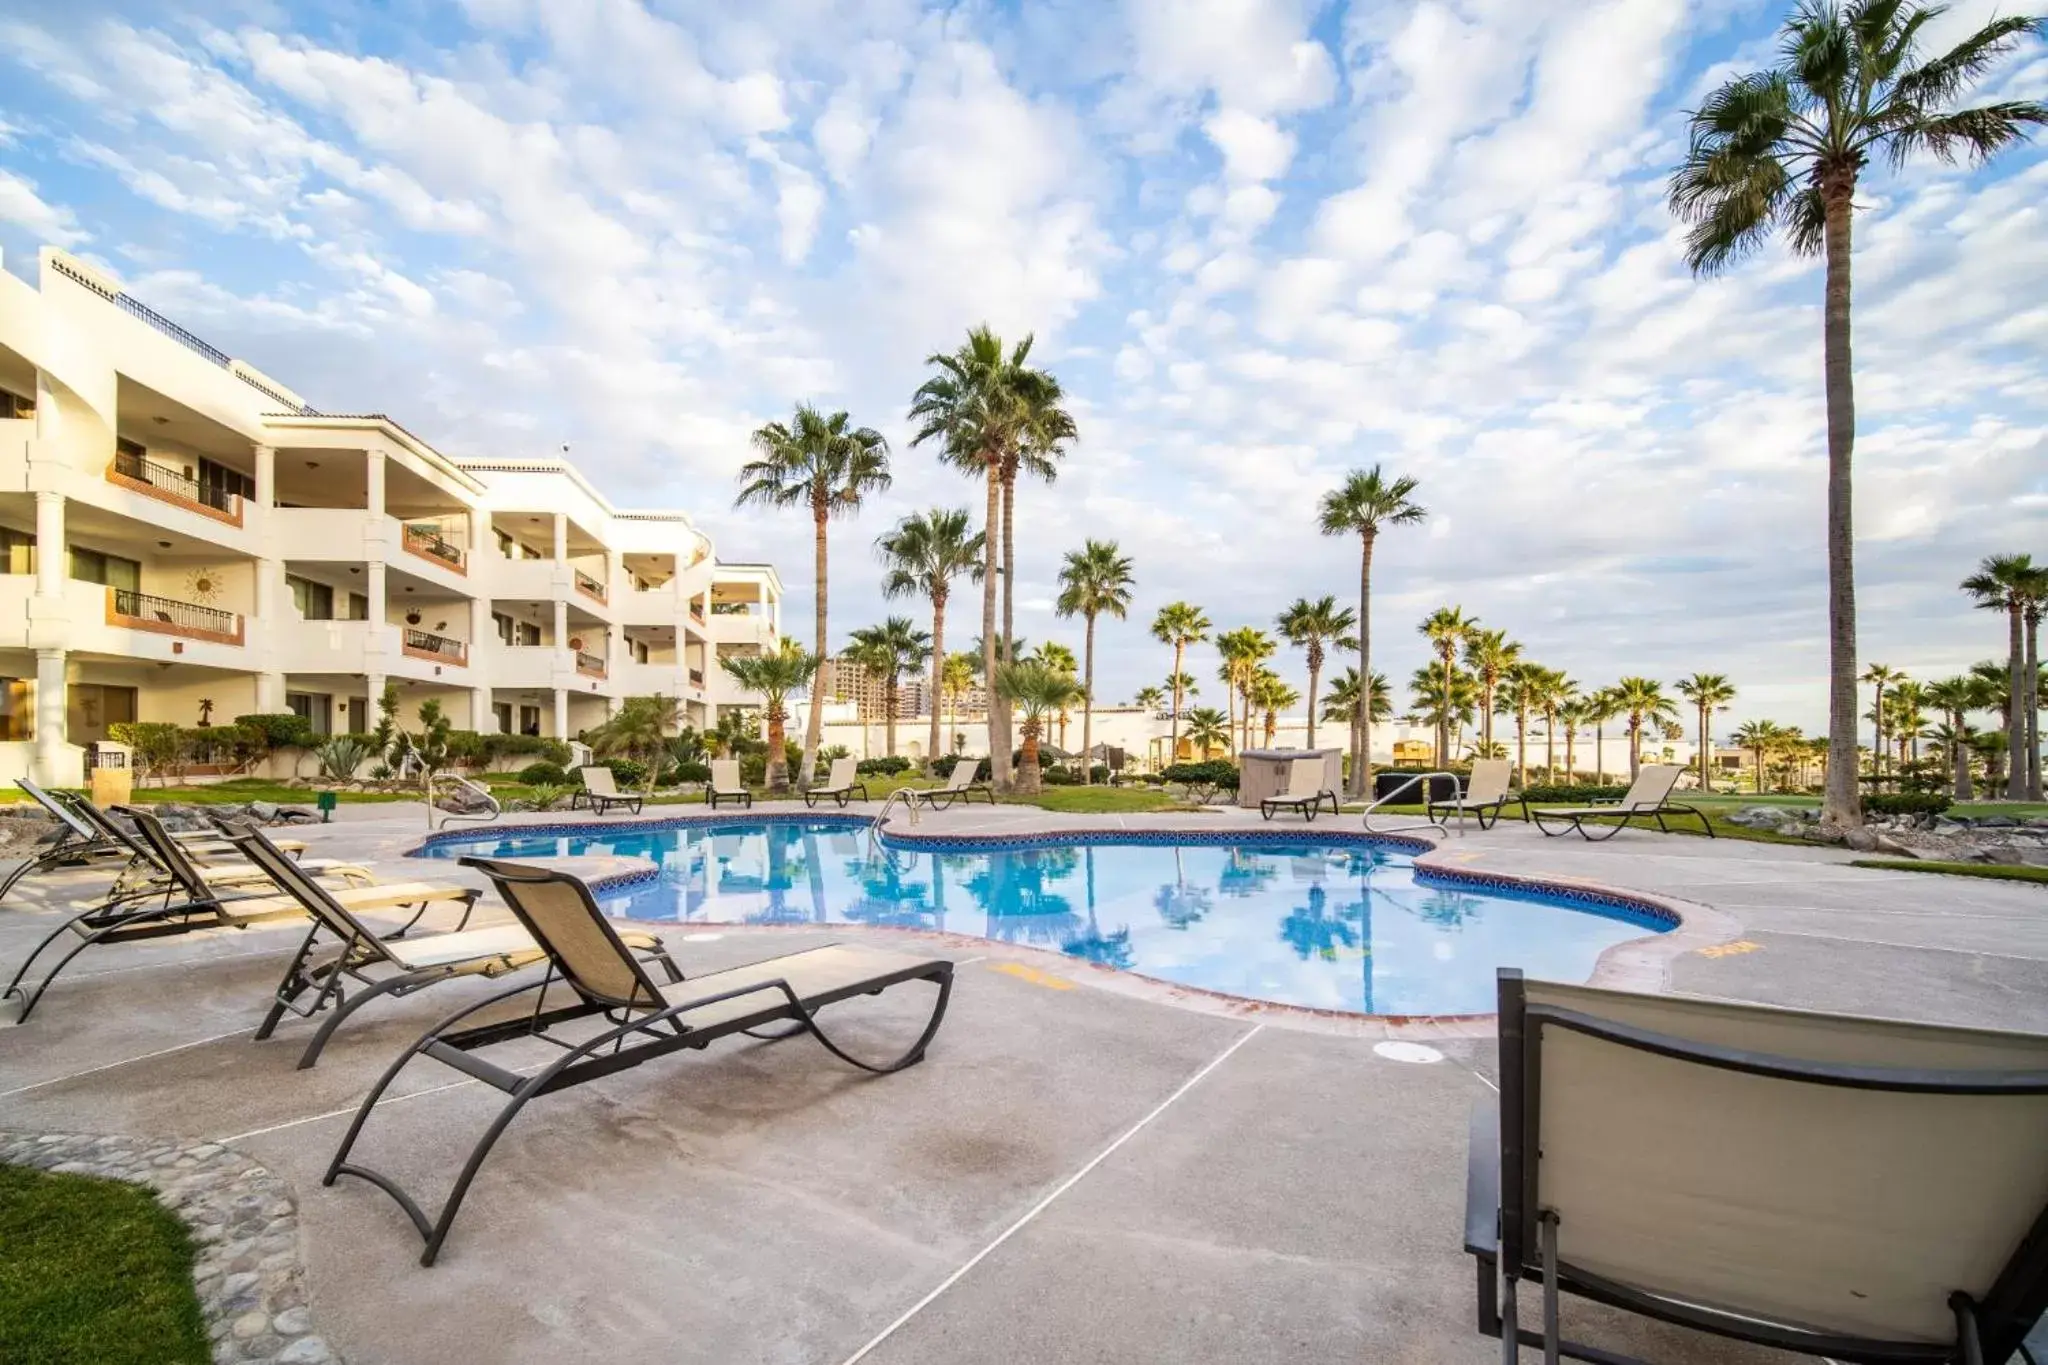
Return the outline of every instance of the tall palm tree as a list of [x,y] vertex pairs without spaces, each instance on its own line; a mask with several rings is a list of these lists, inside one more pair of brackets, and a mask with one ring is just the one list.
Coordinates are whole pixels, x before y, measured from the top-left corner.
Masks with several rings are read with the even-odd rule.
[[[815,660],[827,657],[828,551],[827,525],[832,518],[856,513],[867,496],[887,489],[891,482],[887,441],[877,430],[854,426],[844,410],[827,416],[807,404],[798,406],[790,423],[768,422],[752,434],[751,442],[759,457],[741,466],[735,506],[807,507],[814,522],[815,605]],[[799,781],[808,786],[813,779],[822,732],[822,704],[830,683],[829,665],[821,666],[827,671],[811,692]]]
[[882,587],[885,597],[922,596],[931,603],[932,619],[929,654],[931,670],[927,764],[935,764],[941,751],[940,699],[943,691],[943,672],[949,659],[945,652],[945,620],[953,579],[964,575],[977,582],[982,575],[985,534],[973,531],[968,509],[935,508],[903,518],[894,529],[877,540],[877,550],[885,568]]
[[1694,706],[1697,719],[1699,778],[1702,792],[1711,792],[1711,743],[1709,731],[1709,716],[1716,710],[1723,710],[1736,695],[1736,689],[1724,675],[1700,672],[1679,681],[1676,686],[1678,693]]
[[949,712],[945,750],[952,753],[958,705],[972,690],[980,674],[978,655],[962,652],[946,656],[941,673],[941,686]]
[[1514,715],[1516,727],[1516,781],[1518,786],[1526,786],[1529,780],[1526,763],[1526,738],[1531,712],[1536,709],[1541,697],[1541,675],[1546,671],[1531,661],[1516,660],[1506,666],[1497,685],[1497,703],[1506,711]]
[[1173,669],[1166,683],[1172,694],[1172,712],[1170,723],[1169,754],[1177,757],[1184,682],[1188,676],[1182,670],[1186,646],[1206,640],[1212,624],[1200,608],[1184,601],[1176,601],[1161,608],[1150,629],[1154,638],[1173,647],[1174,654]]
[[1661,725],[1674,720],[1678,712],[1675,703],[1662,693],[1661,683],[1641,677],[1624,677],[1615,686],[1615,698],[1618,714],[1626,716],[1628,723],[1631,781],[1639,774],[1642,732],[1645,722]]
[[1537,689],[1537,703],[1544,715],[1546,727],[1545,756],[1547,781],[1555,782],[1556,765],[1555,742],[1557,724],[1564,707],[1573,702],[1578,696],[1578,684],[1561,670],[1541,669]]
[[1436,762],[1438,767],[1446,766],[1451,756],[1450,720],[1453,712],[1451,691],[1458,652],[1478,625],[1477,619],[1465,616],[1461,607],[1449,606],[1436,610],[1418,626],[1418,630],[1429,642],[1437,657],[1437,675],[1442,693],[1437,711]]
[[2029,554],[2001,554],[1984,557],[1975,573],[1961,581],[1961,589],[1972,596],[1980,609],[2005,612],[2008,626],[2008,649],[2005,728],[2012,760],[2006,776],[2006,799],[2014,801],[2028,799],[2027,762],[2022,753],[2028,749],[2038,751],[2038,742],[2033,732],[2038,722],[2029,697],[2029,669],[2026,622],[2030,589],[2038,572]]
[[1898,771],[1905,772],[1917,761],[1918,744],[1926,725],[1924,707],[1928,704],[1925,684],[1909,679],[1903,679],[1895,685],[1887,702],[1886,717],[1886,732],[1898,750]]
[[1507,638],[1506,630],[1475,628],[1463,640],[1466,667],[1474,673],[1480,687],[1480,711],[1481,743],[1490,746],[1493,742],[1492,718],[1495,712],[1495,695],[1505,671],[1521,657],[1522,645]]
[[1685,252],[1695,274],[1716,274],[1760,245],[1775,228],[1784,228],[1795,253],[1825,256],[1823,339],[1829,458],[1827,523],[1830,671],[1830,754],[1821,819],[1837,828],[1861,823],[1856,756],[1856,646],[1851,467],[1855,432],[1851,338],[1852,219],[1859,176],[1875,153],[1899,164],[1919,150],[1951,163],[1960,155],[1980,162],[2048,120],[2048,105],[2011,100],[1958,111],[1955,101],[1998,59],[2044,25],[2038,17],[1995,18],[1943,55],[1922,61],[1915,46],[1923,26],[1939,12],[1896,0],[1805,0],[1782,28],[1778,65],[1729,80],[1711,93],[1691,117],[1689,153],[1670,181],[1672,210],[1691,225]]
[[1084,617],[1082,767],[1084,784],[1092,783],[1092,704],[1094,692],[1095,635],[1098,616],[1106,614],[1122,620],[1126,617],[1134,585],[1131,560],[1122,554],[1115,541],[1086,540],[1081,550],[1068,552],[1059,575],[1061,590],[1054,607],[1061,617]]
[[1191,747],[1199,752],[1205,760],[1219,745],[1228,753],[1231,744],[1232,720],[1224,712],[1212,707],[1198,707],[1189,710],[1186,735]]
[[1886,750],[1885,737],[1885,689],[1892,684],[1903,680],[1905,675],[1887,665],[1873,663],[1861,674],[1861,681],[1874,687],[1874,702],[1870,715],[1873,725],[1872,766],[1874,779],[1882,776]]
[[1276,741],[1278,714],[1300,701],[1300,694],[1275,673],[1262,669],[1254,679],[1249,700],[1263,713],[1263,733],[1265,745],[1270,749]]
[[[1565,726],[1565,757],[1563,782],[1568,785],[1575,781],[1575,748],[1577,735],[1582,728],[1591,721],[1596,705],[1590,698],[1576,691],[1576,684],[1572,684],[1574,691],[1560,703],[1558,716]],[[1549,777],[1553,783],[1559,781],[1554,770]]]
[[933,655],[932,635],[917,628],[910,618],[893,616],[879,624],[850,632],[851,643],[843,656],[863,666],[870,675],[882,679],[885,705],[885,753],[893,758],[896,754],[898,698],[903,674],[922,667]]
[[1587,712],[1587,721],[1593,725],[1595,730],[1596,764],[1595,785],[1604,785],[1604,725],[1621,714],[1615,688],[1609,687],[1596,690],[1586,696]]
[[1943,742],[1951,768],[1951,797],[1957,801],[1973,800],[1969,762],[1969,737],[1968,712],[1981,708],[1984,692],[1977,680],[1964,675],[1932,682],[1926,686],[1926,700],[1944,713],[1948,735]]
[[1063,710],[1080,698],[1080,685],[1073,676],[1033,659],[1003,666],[997,672],[997,696],[1021,709],[1022,717],[1018,790],[1026,794],[1036,793],[1040,788],[1039,744],[1047,716]]
[[[1331,677],[1323,702],[1323,719],[1330,721],[1346,721],[1355,725],[1359,723],[1358,713],[1366,709],[1367,695],[1361,695],[1361,680],[1356,668],[1347,668]],[[1385,723],[1393,717],[1391,694],[1385,674],[1375,674],[1367,692],[1370,701],[1369,716],[1372,723]]]
[[[1043,641],[1027,657],[1029,661],[1037,663],[1078,681],[1079,662],[1071,649],[1057,641]],[[1057,714],[1058,744],[1063,750],[1066,746],[1066,731],[1069,720],[1069,711],[1062,705]],[[1021,640],[1016,644],[1021,647]]]
[[1263,632],[1253,627],[1242,627],[1216,636],[1216,646],[1222,661],[1218,674],[1233,694],[1230,699],[1231,713],[1240,728],[1237,747],[1240,752],[1250,744],[1251,710],[1248,698],[1251,685],[1263,661],[1274,653],[1275,643]]
[[[1319,503],[1319,527],[1324,535],[1358,535],[1360,543],[1360,594],[1358,615],[1359,675],[1372,678],[1370,611],[1372,560],[1377,537],[1383,527],[1418,524],[1426,519],[1427,511],[1411,499],[1419,483],[1411,477],[1386,478],[1377,464],[1371,470],[1353,470],[1339,487],[1326,494]],[[1370,765],[1370,708],[1360,710],[1352,739],[1351,795],[1358,796],[1367,790]]]
[[1414,701],[1414,711],[1422,722],[1431,726],[1441,741],[1441,752],[1447,756],[1454,753],[1462,730],[1475,714],[1478,695],[1476,679],[1468,672],[1453,665],[1447,676],[1437,662],[1419,667],[1412,676],[1409,685]]
[[1166,700],[1166,692],[1158,686],[1147,685],[1138,689],[1133,698],[1133,705],[1142,710],[1156,714]]
[[[1033,339],[1029,336],[1009,350],[986,325],[973,329],[957,352],[931,354],[926,362],[935,372],[915,393],[909,417],[917,424],[911,444],[937,443],[942,460],[984,480],[987,500],[984,520],[982,656],[984,684],[994,699],[997,664],[1016,655],[1008,624],[998,637],[999,529],[1002,525],[1005,466],[1015,452],[1059,440],[1053,433],[1072,430],[1057,380],[1028,364]],[[1010,787],[1009,707],[990,704],[991,777],[999,790]]]
[[784,639],[777,651],[751,655],[719,655],[720,666],[745,689],[762,694],[767,746],[765,781],[770,791],[780,792],[788,787],[785,728],[787,718],[786,701],[788,693],[811,683],[819,666],[817,657],[802,650],[793,640]]
[[1738,747],[1750,750],[1753,756],[1757,795],[1765,793],[1765,757],[1777,744],[1782,728],[1772,721],[1760,719],[1745,722],[1734,732],[1733,739]]
[[[1327,645],[1339,642],[1357,624],[1353,611],[1338,606],[1333,596],[1327,595],[1315,600],[1299,598],[1278,617],[1277,626],[1283,637],[1305,652],[1308,675],[1308,695],[1312,699],[1318,696],[1321,672],[1325,662]],[[1308,712],[1306,747],[1316,748],[1315,731],[1318,708],[1312,703]]]

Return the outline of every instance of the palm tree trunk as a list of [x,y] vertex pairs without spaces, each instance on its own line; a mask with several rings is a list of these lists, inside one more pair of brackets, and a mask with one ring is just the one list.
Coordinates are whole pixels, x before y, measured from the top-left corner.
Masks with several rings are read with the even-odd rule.
[[1354,754],[1352,777],[1352,795],[1362,797],[1369,791],[1370,769],[1370,739],[1372,704],[1370,605],[1371,564],[1375,537],[1368,531],[1361,538],[1360,608],[1358,615],[1360,663],[1359,668],[1360,687],[1358,700],[1354,708],[1353,736]]
[[1547,781],[1555,783],[1555,736],[1556,712],[1546,711],[1546,737],[1545,752]]
[[1316,721],[1317,717],[1319,680],[1321,661],[1319,653],[1312,651],[1308,661],[1309,687],[1306,726],[1306,747],[1311,750],[1315,749]]
[[1021,759],[1017,789],[1023,794],[1035,794],[1041,789],[1041,772],[1039,754],[1039,720],[1027,719],[1022,726]]
[[1873,767],[1872,776],[1881,781],[1887,757],[1883,712],[1884,685],[1881,680],[1875,685],[1873,716],[1873,746],[1872,751]]
[[1853,169],[1821,187],[1826,203],[1825,248],[1824,365],[1828,436],[1827,535],[1829,647],[1829,760],[1821,821],[1838,828],[1858,826],[1862,821],[1857,779],[1856,696],[1856,621],[1852,471],[1855,423],[1851,342],[1851,219],[1855,177]]
[[947,594],[943,589],[933,594],[933,621],[930,689],[927,701],[930,712],[926,765],[926,772],[936,775],[936,764],[940,753],[941,727],[940,709],[943,698],[943,676],[945,660],[944,633]]
[[2026,793],[2028,801],[2037,802],[2044,800],[2041,768],[2039,719],[2040,711],[2038,645],[2040,613],[2038,605],[2030,604],[2025,613],[2025,644],[2023,666],[2025,693],[2023,714],[2026,739]]
[[[982,649],[985,687],[987,696],[986,721],[991,767],[991,784],[999,790],[1007,789],[1012,782],[1006,724],[999,724],[999,712],[1007,712],[1007,705],[997,697],[996,674],[999,662],[997,640],[997,602],[999,587],[999,545],[996,535],[985,536],[983,595]],[[997,466],[991,462],[987,468],[985,525],[994,528],[1001,514],[1001,485]]]
[[1092,612],[1086,616],[1084,648],[1084,692],[1083,739],[1081,761],[1083,785],[1092,785],[1092,714],[1094,650],[1096,618]]
[[1167,759],[1168,765],[1178,762],[1178,727],[1182,702],[1182,689],[1181,682],[1184,646],[1177,637],[1174,648],[1174,660],[1172,690],[1172,713],[1170,719],[1170,738]]
[[768,712],[766,731],[768,751],[764,777],[769,790],[776,791],[786,785],[786,760],[785,714],[779,700]]
[[1629,758],[1631,783],[1639,775],[1641,724],[1640,717],[1631,716],[1629,727]]
[[1517,709],[1517,752],[1516,781],[1518,786],[1526,786],[1528,782],[1526,766],[1526,728],[1527,716],[1525,710]]
[[[1565,741],[1565,762],[1566,770],[1564,781],[1567,785],[1572,782],[1574,766],[1576,730],[1575,722],[1567,726]],[[1554,770],[1548,774],[1549,781],[1554,784],[1559,780]]]
[[1596,722],[1596,785],[1604,785],[1604,722]]
[[814,560],[816,589],[815,612],[815,650],[818,660],[817,670],[812,682],[805,741],[798,780],[806,787],[812,784],[822,737],[822,707],[825,693],[830,684],[831,668],[827,651],[828,632],[827,619],[828,583],[827,560],[827,515],[821,507],[814,510]]
[[885,755],[892,758],[896,755],[897,743],[897,720],[899,685],[896,675],[892,674],[885,680]]

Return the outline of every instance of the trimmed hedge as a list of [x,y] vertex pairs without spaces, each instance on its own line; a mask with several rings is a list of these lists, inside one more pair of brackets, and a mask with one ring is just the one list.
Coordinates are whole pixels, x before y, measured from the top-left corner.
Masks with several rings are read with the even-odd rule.
[[523,785],[562,787],[571,785],[570,777],[563,767],[553,762],[536,762],[518,772],[518,779]]
[[1950,808],[1952,798],[1942,793],[1914,792],[1896,793],[1871,793],[1863,795],[1863,806],[1866,814],[1887,815],[1938,815]]
[[[862,760],[856,765],[856,772],[860,777],[892,776],[899,775],[915,767],[911,759],[900,755],[871,758]],[[825,757],[821,752],[821,763]]]
[[1630,790],[1626,784],[1610,784],[1602,785],[1582,783],[1531,786],[1522,792],[1525,799],[1532,802],[1579,804],[1588,804],[1597,800],[1618,800]]

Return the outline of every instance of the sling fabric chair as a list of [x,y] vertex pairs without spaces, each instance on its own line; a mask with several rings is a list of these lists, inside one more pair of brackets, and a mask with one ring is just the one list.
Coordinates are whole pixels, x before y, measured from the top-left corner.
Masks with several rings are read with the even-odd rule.
[[1287,808],[1299,812],[1311,823],[1314,819],[1326,799],[1333,814],[1339,813],[1338,794],[1322,785],[1325,767],[1322,757],[1294,759],[1290,762],[1288,788],[1283,792],[1260,802],[1261,816],[1269,822],[1277,810]]
[[[253,891],[246,882],[215,883],[149,812],[130,812],[150,856],[165,870],[164,880],[84,907],[48,934],[20,965],[0,999],[19,997],[23,1003],[16,1022],[25,1022],[41,996],[68,963],[89,946],[181,935],[209,928],[239,928],[302,916],[306,910],[290,897]],[[461,899],[472,905],[477,893],[473,889],[412,882],[358,885],[331,893],[354,909],[414,907],[414,921],[435,901]],[[36,959],[67,933],[78,938],[31,989],[22,985]]]
[[[1499,973],[1499,1095],[1475,1111],[1468,1174],[1466,1250],[1476,1258],[1479,1329],[1501,1339],[1503,1362],[1517,1361],[1520,1345],[1609,1365],[1629,1358],[1560,1335],[1559,1298],[1566,1293],[1660,1321],[1792,1352],[1872,1365],[1984,1365],[2009,1361],[2048,1302],[2048,1038],[1528,981],[1511,968]],[[1519,1328],[1515,1290],[1526,1279],[1538,1291],[1542,1331]]]
[[710,764],[711,778],[707,786],[707,802],[715,810],[722,801],[736,801],[749,809],[752,803],[752,793],[745,786],[740,775],[740,765],[738,760],[713,760]]
[[[280,891],[297,901],[313,919],[313,926],[285,971],[269,1013],[255,1035],[257,1041],[267,1040],[288,1011],[306,1019],[334,1006],[298,1061],[298,1070],[312,1067],[336,1030],[350,1014],[380,995],[404,996],[451,978],[473,975],[496,978],[537,962],[546,955],[518,923],[405,937],[380,933],[280,852],[262,831],[252,826],[234,827],[233,838],[252,863],[262,867]],[[672,983],[682,978],[656,937],[633,931],[619,936],[634,952],[661,965]],[[337,942],[334,950],[316,963],[313,954],[324,932]],[[364,988],[351,993],[343,981],[352,980]]]
[[1497,823],[1508,804],[1520,805],[1524,823],[1529,821],[1529,807],[1524,796],[1512,790],[1512,764],[1506,759],[1474,760],[1470,777],[1455,800],[1446,803],[1432,799],[1426,802],[1426,815],[1433,820],[1454,815],[1474,814],[1482,832]]
[[614,805],[623,806],[636,815],[642,811],[643,797],[637,794],[624,794],[617,789],[612,771],[607,767],[593,765],[579,768],[584,788],[571,796],[571,809],[586,803],[596,814],[603,815]]
[[[58,821],[58,842],[34,854],[0,880],[0,900],[23,879],[54,869],[68,867],[88,868],[117,862],[116,882],[125,882],[128,873],[136,867],[159,871],[133,835],[82,796],[48,792],[27,778],[17,778],[16,785]],[[221,850],[226,847],[216,834],[182,837],[181,841],[196,852]]]
[[807,789],[804,794],[806,808],[814,808],[819,799],[835,799],[841,808],[845,808],[856,790],[863,801],[871,799],[864,783],[858,781],[858,761],[850,756],[833,760],[826,782]]
[[[531,1099],[738,1034],[768,1041],[809,1032],[832,1054],[865,1071],[886,1075],[919,1062],[944,1018],[954,972],[951,961],[849,945],[819,947],[665,986],[655,983],[606,919],[581,880],[555,870],[471,857],[461,861],[487,874],[550,960],[544,976],[458,1010],[431,1028],[398,1057],[367,1094],[322,1179],[330,1187],[342,1174],[360,1177],[388,1193],[406,1213],[426,1242],[419,1263],[432,1266],[477,1172],[506,1128]],[[510,1097],[471,1151],[440,1212],[432,1218],[391,1178],[347,1159],[382,1094],[412,1059],[425,1054]],[[821,1007],[921,979],[937,987],[931,1018],[910,1048],[892,1061],[876,1064],[851,1056],[825,1032],[814,1017]],[[480,1054],[497,1044],[537,1040],[557,1045],[563,1053],[538,1071],[513,1071]],[[470,1016],[530,991],[538,992],[530,1012],[459,1028]],[[559,1025],[600,1019],[604,1027],[577,1042],[556,1036]],[[548,1009],[548,992],[559,984],[571,1001]]]
[[913,799],[934,809],[946,809],[956,800],[970,802],[975,794],[979,794],[992,805],[996,803],[993,791],[988,784],[974,780],[980,764],[980,759],[964,758],[956,763],[945,785],[939,788],[913,792]]
[[[1698,819],[1708,837],[1716,837],[1710,821],[1703,812],[1692,806],[1672,803],[1668,799],[1684,769],[1677,765],[1644,765],[1620,802],[1579,807],[1550,809],[1525,807],[1541,831],[1549,837],[1575,831],[1590,842],[1610,839],[1634,819],[1654,820],[1661,832],[1671,832],[1664,819],[1668,815],[1688,815]],[[1588,820],[1599,820],[1603,823],[1588,827]],[[1549,822],[1557,821],[1559,828],[1551,829]]]

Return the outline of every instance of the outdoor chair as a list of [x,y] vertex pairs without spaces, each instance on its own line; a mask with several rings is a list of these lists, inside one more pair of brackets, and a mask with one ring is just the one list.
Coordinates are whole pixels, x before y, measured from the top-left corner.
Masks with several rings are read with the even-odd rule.
[[715,810],[722,801],[738,801],[743,807],[751,808],[753,794],[745,786],[740,776],[740,765],[738,760],[714,760],[709,764],[711,775],[707,788],[707,803]]
[[1336,792],[1323,785],[1325,766],[1322,757],[1292,759],[1290,763],[1288,785],[1284,792],[1261,800],[1260,808],[1263,819],[1270,821],[1278,809],[1293,809],[1301,814],[1312,823],[1326,799],[1333,815],[1339,813],[1339,799]]
[[[1605,1365],[1626,1365],[1630,1357],[1561,1337],[1560,1297],[1569,1294],[1660,1321],[1799,1354],[1870,1365],[1983,1365],[2011,1360],[2048,1301],[2048,1038],[1528,981],[1512,969],[1499,973],[1499,1095],[1473,1114],[1464,1243],[1477,1262],[1478,1328],[1501,1341],[1503,1362],[1518,1361],[1520,1345]],[[1520,1328],[1515,1288],[1528,1280],[1537,1293],[1542,1330]]]
[[[432,1266],[477,1172],[506,1128],[530,1100],[738,1034],[768,1041],[809,1033],[835,1056],[866,1071],[887,1075],[920,1061],[943,1020],[954,974],[952,962],[849,944],[815,948],[666,985],[657,984],[604,917],[585,884],[564,872],[480,858],[462,859],[488,876],[549,959],[545,975],[459,1009],[428,1030],[400,1055],[367,1093],[322,1179],[327,1186],[344,1174],[366,1179],[396,1200],[426,1241],[420,1264]],[[409,1062],[424,1054],[506,1094],[508,1100],[471,1150],[439,1213],[431,1218],[390,1176],[349,1162],[350,1153],[381,1097]],[[921,979],[937,987],[930,1019],[907,1051],[891,1061],[874,1064],[848,1054],[817,1022],[817,1012],[827,1005]],[[509,1063],[531,1057],[534,1040],[563,1049],[545,1067],[515,1070],[484,1054],[498,1044],[511,1044]],[[527,992],[538,992],[530,1007],[509,1016],[500,1008],[491,1022],[464,1022]],[[579,1039],[561,1037],[562,1026],[586,1020],[600,1026]],[[549,991],[568,998],[549,1008]]]
[[808,788],[804,793],[806,808],[813,808],[819,799],[835,799],[841,808],[845,809],[856,790],[863,801],[871,799],[864,783],[860,782],[857,775],[857,760],[849,756],[833,760],[826,783]]
[[[297,902],[314,921],[311,929],[287,967],[270,1010],[254,1038],[268,1040],[287,1012],[307,1019],[333,1007],[299,1059],[297,1069],[311,1068],[334,1033],[351,1013],[381,995],[404,996],[440,982],[464,976],[500,977],[546,957],[529,933],[517,923],[471,929],[466,927],[471,903],[466,903],[462,923],[452,930],[413,937],[380,932],[280,852],[261,830],[246,825],[232,831],[235,842],[253,863],[263,868],[280,892]],[[656,936],[630,931],[619,936],[633,952],[660,965],[672,983],[682,978]],[[324,935],[333,941],[331,951],[314,960]],[[363,987],[351,992],[348,980]]]
[[[1555,836],[1574,831],[1589,841],[1605,841],[1638,818],[1654,821],[1661,832],[1671,832],[1664,817],[1684,815],[1696,818],[1709,838],[1717,836],[1705,814],[1693,806],[1671,803],[1669,797],[1684,769],[1677,765],[1644,765],[1625,795],[1618,802],[1594,804],[1582,807],[1549,809],[1524,807],[1544,835]],[[1601,821],[1590,828],[1586,821]]]
[[586,803],[596,814],[603,816],[613,805],[622,806],[635,815],[641,813],[644,798],[637,794],[628,795],[620,792],[615,785],[614,774],[607,766],[587,766],[579,769],[584,788],[571,796],[571,809]]
[[1524,823],[1530,819],[1529,808],[1525,796],[1511,790],[1512,765],[1506,759],[1474,760],[1470,777],[1455,800],[1447,802],[1433,800],[1426,801],[1426,816],[1432,820],[1452,816],[1475,815],[1482,832],[1495,825],[1508,805],[1519,805]]
[[[29,779],[18,778],[15,785],[58,821],[57,841],[30,856],[0,880],[0,900],[20,881],[56,868],[88,868],[117,862],[116,883],[125,883],[128,873],[138,868],[159,872],[133,835],[82,796],[48,792]],[[173,835],[200,860],[231,850],[220,836],[210,831],[200,834]],[[303,852],[303,843],[285,846]]]
[[975,780],[981,760],[973,758],[963,758],[956,762],[946,783],[938,788],[913,792],[913,799],[920,804],[939,810],[947,809],[956,801],[971,803],[974,796],[980,795],[991,805],[995,804],[995,795],[988,783]]
[[[24,960],[0,997],[22,999],[18,1022],[24,1022],[59,973],[87,947],[180,935],[211,928],[239,928],[301,916],[306,910],[293,898],[254,890],[237,869],[227,884],[211,880],[212,871],[197,864],[153,815],[132,811],[143,844],[166,874],[161,881],[97,902],[73,906],[78,912],[51,931]],[[468,909],[478,894],[473,889],[416,882],[372,883],[332,891],[333,896],[353,909],[413,907],[415,923],[430,903],[460,899]],[[68,934],[77,938],[31,989],[22,987],[31,967],[49,947]],[[369,876],[361,869],[349,868],[350,875]]]

